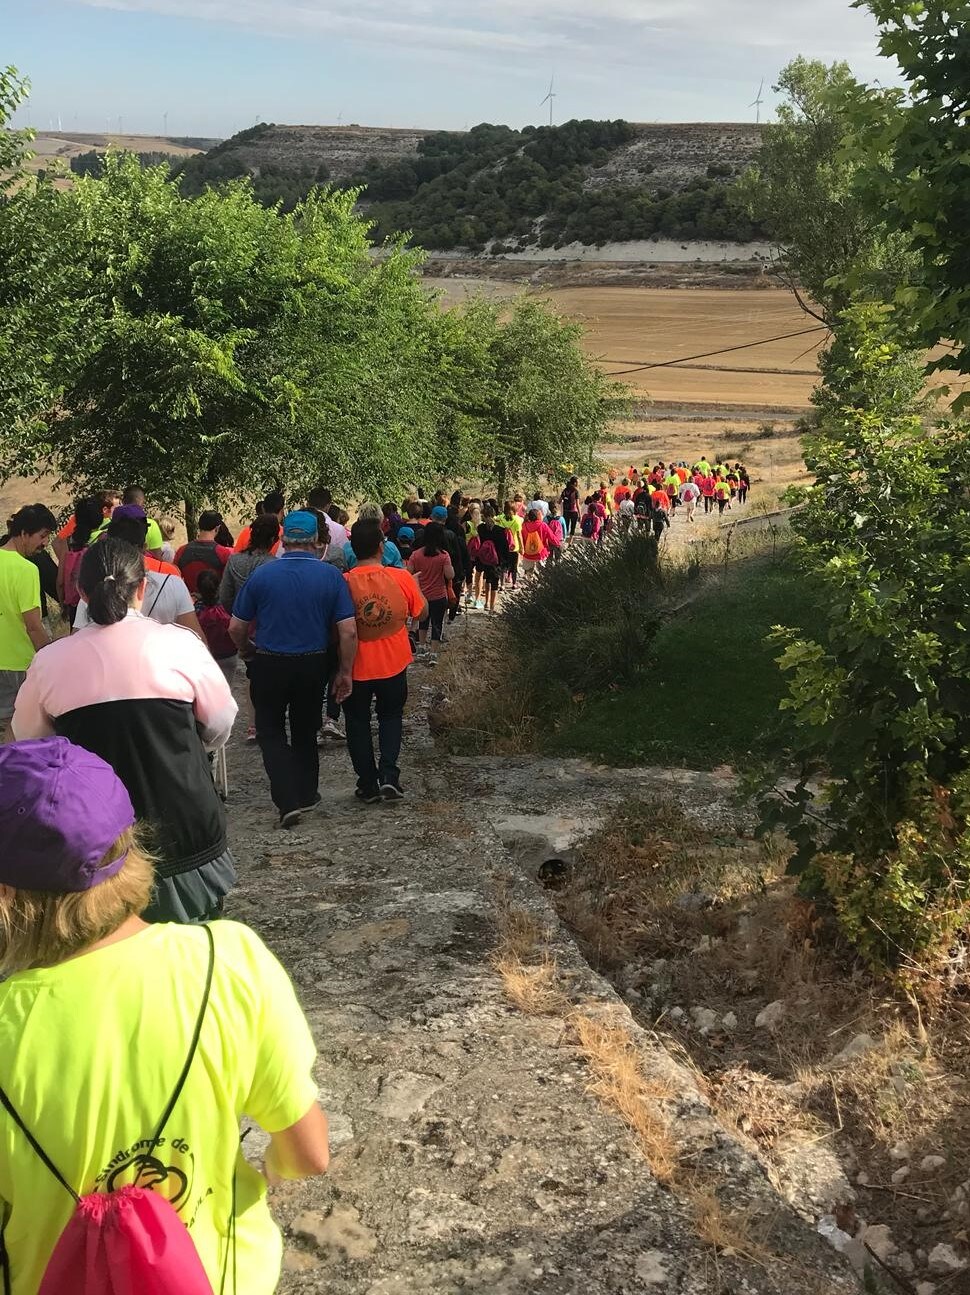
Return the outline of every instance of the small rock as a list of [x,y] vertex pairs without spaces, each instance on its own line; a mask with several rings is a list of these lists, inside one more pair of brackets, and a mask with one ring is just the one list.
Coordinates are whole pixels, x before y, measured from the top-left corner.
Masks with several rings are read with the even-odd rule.
[[915,1271],[915,1262],[911,1254],[903,1252],[896,1256],[893,1263],[895,1269],[907,1275],[912,1275]]
[[959,1257],[952,1246],[941,1242],[929,1252],[927,1263],[929,1271],[936,1276],[947,1277],[964,1270],[967,1266],[967,1262]]
[[441,1088],[441,1083],[431,1077],[410,1072],[399,1072],[388,1077],[382,1087],[381,1094],[376,1107],[378,1113],[386,1118],[405,1121],[422,1110],[431,1096]]
[[859,1240],[852,1237],[840,1228],[834,1216],[825,1214],[817,1221],[816,1230],[834,1249],[845,1257],[858,1273],[864,1270],[867,1258],[867,1253]]
[[846,1066],[854,1060],[877,1047],[875,1042],[868,1034],[861,1034],[856,1036],[835,1056],[828,1062],[827,1069],[838,1069]]
[[916,1288],[916,1295],[935,1295],[937,1288],[936,1283],[925,1281],[917,1284]]
[[905,1165],[893,1172],[891,1176],[891,1181],[893,1185],[900,1185],[908,1179],[911,1173],[911,1166]]
[[717,1015],[712,1009],[700,1007],[695,1007],[691,1009],[691,1016],[695,1026],[700,1032],[705,1034],[710,1032],[717,1025]]
[[780,1026],[786,1016],[786,1009],[783,1001],[779,1000],[767,1005],[756,1017],[755,1024],[757,1028],[775,1030]]
[[879,1259],[885,1262],[897,1253],[898,1248],[893,1239],[890,1227],[886,1225],[867,1226],[859,1237],[863,1244]]
[[711,936],[704,934],[692,952],[700,954],[710,952],[712,945]]
[[728,1031],[733,1031],[737,1029],[738,1021],[737,1016],[732,1012],[728,1012],[722,1019],[721,1023],[723,1028]]
[[377,1248],[377,1239],[371,1230],[361,1224],[358,1211],[354,1207],[337,1204],[333,1207],[327,1216],[315,1211],[304,1211],[293,1221],[292,1234],[299,1239],[311,1242],[324,1251],[339,1251],[347,1261],[361,1260],[371,1255]]
[[287,1248],[283,1255],[282,1268],[285,1272],[303,1272],[321,1268],[322,1260],[308,1252]]
[[925,1174],[932,1174],[945,1166],[947,1162],[945,1157],[937,1155],[927,1155],[921,1161],[919,1167],[920,1171]]
[[702,892],[690,892],[679,896],[675,901],[676,906],[687,911],[699,911],[712,907],[715,901],[712,895]]
[[624,993],[624,999],[631,1004],[637,1004],[643,1001],[643,994],[635,988],[629,988]]
[[636,1276],[641,1283],[647,1286],[654,1286],[665,1285],[668,1280],[669,1274],[665,1264],[665,1257],[661,1252],[654,1250],[643,1253],[636,1259],[635,1266]]
[[892,1147],[889,1152],[889,1158],[894,1161],[906,1161],[911,1159],[912,1152],[911,1147],[908,1141],[901,1140]]
[[680,1021],[684,1018],[685,1014],[684,1010],[679,1007],[675,1007],[670,1010],[669,1015],[670,1019],[674,1021]]
[[870,1181],[869,1175],[864,1171],[860,1171],[856,1177],[856,1184],[862,1186],[867,1186]]

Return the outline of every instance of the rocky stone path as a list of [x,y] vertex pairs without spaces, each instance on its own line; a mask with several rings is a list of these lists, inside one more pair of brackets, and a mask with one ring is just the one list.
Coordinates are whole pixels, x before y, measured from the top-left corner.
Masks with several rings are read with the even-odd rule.
[[[330,1115],[335,1155],[327,1178],[275,1189],[274,1207],[288,1238],[281,1292],[327,1292],[331,1295],[448,1295],[478,1291],[499,1295],[614,1295],[642,1291],[687,1295],[832,1294],[859,1289],[840,1260],[779,1201],[756,1164],[715,1123],[689,1075],[636,1026],[612,989],[585,965],[532,877],[541,853],[604,815],[630,782],[578,762],[510,762],[485,753],[477,760],[455,760],[434,751],[423,711],[433,675],[416,670],[404,765],[408,799],[400,805],[364,806],[353,799],[350,766],[342,746],[322,752],[322,808],[291,833],[277,830],[257,749],[234,738],[229,754],[231,826],[242,875],[227,915],[253,924],[290,970],[316,1036],[320,1092]],[[509,1005],[489,956],[495,944],[495,877],[512,872],[515,901],[544,921],[573,1000],[617,1013],[642,1048],[646,1070],[667,1075],[675,1094],[669,1113],[685,1154],[729,1207],[747,1209],[770,1239],[771,1261],[719,1254],[699,1236],[689,1204],[657,1183],[623,1123],[587,1092],[588,1073],[558,1017],[525,1017]]]

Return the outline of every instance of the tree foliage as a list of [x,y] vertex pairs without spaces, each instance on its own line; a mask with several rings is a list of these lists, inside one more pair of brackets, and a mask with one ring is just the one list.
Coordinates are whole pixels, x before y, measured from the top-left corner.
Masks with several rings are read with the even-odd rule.
[[23,164],[30,158],[29,145],[35,133],[29,129],[14,130],[7,125],[18,105],[26,99],[29,89],[29,83],[21,77],[14,66],[0,67],[0,195],[10,191],[17,183],[22,173]]
[[607,422],[617,414],[623,389],[605,377],[580,349],[581,325],[561,317],[537,300],[522,296],[510,304],[479,299],[470,305],[463,319],[466,331],[481,358],[474,408],[474,442],[469,451],[484,479],[495,483],[500,501],[510,481],[545,473],[553,477],[563,476],[563,464],[589,463]]
[[945,366],[970,373],[970,246],[967,239],[967,195],[970,190],[970,153],[966,139],[970,91],[967,32],[970,28],[970,1],[960,0],[943,5],[915,0],[867,0],[867,5],[880,24],[880,51],[897,62],[909,93],[889,117],[880,112],[881,93],[873,90],[858,99],[854,147],[867,155],[870,165],[870,201],[882,212],[890,227],[909,239],[920,257],[920,281],[902,286],[896,297],[899,313],[914,323],[924,344],[955,343],[956,355],[946,357]]
[[828,893],[848,937],[873,960],[884,965],[943,950],[970,910],[970,640],[966,627],[966,590],[970,567],[970,440],[965,427],[947,422],[927,427],[920,403],[923,369],[898,344],[888,308],[856,306],[840,320],[837,340],[825,361],[819,428],[807,443],[806,460],[817,481],[795,523],[803,562],[825,589],[829,616],[815,639],[777,630],[790,691],[784,705],[794,720],[795,739],[789,757],[801,771],[795,790],[772,794],[765,803],[767,825],[784,825],[798,845],[794,868],[809,873]]
[[0,338],[4,346],[0,401],[9,416],[0,439],[0,475],[52,472],[76,492],[137,479],[159,505],[185,502],[188,520],[204,502],[251,497],[278,480],[296,495],[322,480],[337,492],[389,496],[419,482],[457,478],[486,462],[525,465],[586,440],[609,412],[601,403],[608,388],[580,351],[578,331],[535,302],[516,306],[507,317],[484,305],[443,311],[416,274],[417,254],[390,243],[374,257],[367,223],[355,209],[357,194],[315,191],[290,214],[261,205],[245,179],[186,198],[165,166],[143,169],[131,155],[108,153],[101,178],[81,177],[69,193],[43,183],[21,191],[0,207]]
[[[758,163],[744,178],[739,190],[753,219],[767,229],[780,248],[782,260],[776,268],[785,282],[801,298],[804,293],[827,323],[834,326],[841,312],[858,299],[887,300],[911,269],[907,237],[889,230],[883,213],[870,197],[870,168],[881,163],[873,138],[874,157],[845,145],[856,129],[856,107],[867,91],[852,76],[847,63],[826,64],[799,56],[782,71],[774,91],[785,96],[777,110],[778,122],[766,125]],[[895,95],[876,91],[869,97],[874,117],[884,123],[897,111]]]

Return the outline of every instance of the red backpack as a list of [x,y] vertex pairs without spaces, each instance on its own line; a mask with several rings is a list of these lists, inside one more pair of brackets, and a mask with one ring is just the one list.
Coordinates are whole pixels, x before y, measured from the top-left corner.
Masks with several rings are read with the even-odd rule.
[[[42,1149],[12,1105],[6,1093],[0,1087],[0,1103],[19,1128],[41,1161],[75,1201],[75,1211],[58,1239],[44,1273],[37,1295],[213,1295],[213,1289],[186,1227],[170,1201],[146,1188],[125,1186],[114,1192],[79,1195]],[[151,1155],[163,1137],[164,1130],[183,1089],[195,1055],[210,994],[214,963],[214,942],[209,926],[204,926],[209,944],[208,970],[197,1021],[183,1069],[146,1153]],[[224,1291],[230,1251],[233,1257],[233,1286],[235,1290],[235,1201],[221,1287]],[[12,1290],[8,1255],[0,1233],[0,1263],[6,1295]]]
[[78,575],[81,562],[87,551],[87,547],[80,550],[68,550],[64,555],[60,563],[63,574],[63,605],[77,607],[80,600],[80,592],[78,586]]

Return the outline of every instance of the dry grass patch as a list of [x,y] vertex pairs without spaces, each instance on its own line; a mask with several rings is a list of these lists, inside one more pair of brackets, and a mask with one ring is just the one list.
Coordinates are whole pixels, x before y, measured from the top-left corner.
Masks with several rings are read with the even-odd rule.
[[699,1237],[719,1255],[742,1258],[766,1270],[777,1258],[755,1235],[756,1212],[752,1210],[726,1209],[712,1186],[698,1181],[685,1185],[684,1194],[692,1212],[695,1227]]
[[644,1074],[639,1050],[627,1030],[617,1023],[594,1018],[581,1012],[575,1012],[568,1018],[568,1026],[592,1075],[587,1090],[622,1118],[634,1135],[638,1146],[658,1181],[666,1185],[672,1184],[678,1165],[678,1150],[667,1121],[657,1107],[658,1102],[673,1097],[673,1090],[669,1084],[648,1079]]
[[506,996],[514,1006],[527,1015],[561,1015],[569,1010],[570,1003],[559,987],[559,970],[555,959],[546,954],[537,965],[528,965],[512,954],[498,954],[493,959],[493,966],[502,978]]
[[476,754],[487,748],[490,755],[521,755],[534,750],[538,721],[531,711],[530,695],[508,663],[515,658],[505,629],[498,618],[486,623],[468,624],[466,615],[466,628],[458,633],[452,628],[451,633],[455,638],[474,637],[473,648],[462,642],[458,651],[445,651],[440,654],[434,681],[440,695],[437,706],[433,701],[427,716],[432,732],[445,749],[457,754]]

